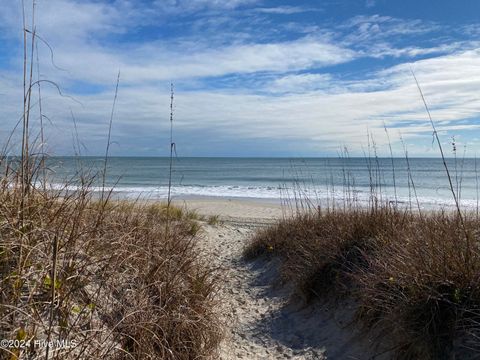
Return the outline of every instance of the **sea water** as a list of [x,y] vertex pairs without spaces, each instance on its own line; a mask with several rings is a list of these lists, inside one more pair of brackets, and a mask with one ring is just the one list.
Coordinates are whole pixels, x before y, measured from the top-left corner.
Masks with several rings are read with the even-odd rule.
[[[446,159],[452,184],[451,188],[443,161],[438,158],[411,158],[407,161],[403,158],[354,158],[212,158],[184,157],[173,159],[172,183],[171,192],[174,198],[208,197],[223,198],[245,198],[275,201],[303,196],[320,203],[334,199],[341,202],[346,199],[360,203],[369,201],[373,190],[378,200],[418,205],[422,207],[450,207],[455,205],[452,186],[463,208],[477,208],[478,180],[475,159]],[[146,157],[110,157],[107,162],[107,170],[105,180],[107,188],[113,188],[113,192],[117,197],[132,198],[165,199],[168,192],[170,158]],[[47,160],[49,171],[49,182],[53,188],[60,188],[66,183],[74,190],[79,174],[97,175],[91,190],[98,191],[102,182],[104,159],[100,157],[52,157]]]

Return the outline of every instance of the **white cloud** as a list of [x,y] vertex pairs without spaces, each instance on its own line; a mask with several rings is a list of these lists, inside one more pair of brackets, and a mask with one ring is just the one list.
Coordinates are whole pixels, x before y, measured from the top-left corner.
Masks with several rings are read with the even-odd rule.
[[307,37],[298,40],[278,43],[258,44],[246,44],[234,45],[216,49],[209,49],[189,50],[185,48],[171,48],[167,45],[160,44],[148,45],[136,49],[116,50],[109,50],[92,45],[86,46],[78,46],[74,49],[68,47],[56,49],[55,56],[62,68],[69,69],[71,76],[77,79],[87,79],[91,82],[98,83],[110,82],[117,70],[121,69],[124,81],[130,83],[141,83],[147,81],[166,81],[191,78],[221,76],[231,74],[245,74],[264,71],[281,72],[327,66],[347,62],[353,59],[356,55],[354,51],[331,44],[322,40]]
[[477,48],[480,44],[480,42],[468,41],[470,42],[454,42],[431,47],[421,47],[409,46],[401,48],[392,47],[389,43],[383,42],[378,42],[371,46],[364,54],[366,57],[368,51],[368,56],[376,58],[381,58],[389,56],[392,57],[403,57],[414,58],[420,56],[439,54],[446,54],[464,50]]
[[203,8],[212,9],[234,9],[241,6],[254,4],[260,2],[257,0],[158,0],[154,2],[155,6],[163,10],[178,10],[185,11],[198,10]]
[[[310,35],[293,40],[258,42],[242,40],[221,45],[214,45],[189,39],[164,40],[155,38],[141,44],[127,43],[109,43],[107,35],[129,33],[144,15],[147,22],[161,12],[202,9],[233,9],[252,3],[248,1],[164,1],[149,9],[137,9],[131,1],[117,1],[114,6],[103,3],[54,0],[41,3],[43,8],[38,20],[38,29],[54,46],[56,63],[69,72],[58,71],[50,66],[48,50],[43,52],[42,74],[67,86],[83,80],[84,86],[101,85],[98,94],[86,95],[79,92],[74,96],[83,103],[83,108],[69,99],[59,97],[52,88],[44,87],[44,108],[58,128],[49,126],[49,142],[53,148],[65,151],[65,134],[71,134],[70,106],[74,109],[82,137],[95,153],[102,147],[113,96],[111,89],[118,69],[122,71],[120,93],[115,120],[114,136],[122,150],[153,135],[161,137],[168,124],[169,80],[193,82],[212,77],[254,75],[268,74],[265,81],[258,80],[256,90],[240,86],[228,89],[203,87],[177,93],[176,126],[180,132],[195,134],[213,129],[223,137],[241,143],[242,139],[263,138],[298,141],[309,150],[333,149],[346,144],[358,153],[365,142],[367,129],[373,132],[380,146],[386,142],[382,122],[402,132],[406,138],[429,136],[430,128],[426,126],[424,110],[409,69],[412,65],[424,90],[435,120],[440,122],[439,131],[455,131],[475,129],[479,126],[458,121],[479,116],[480,52],[476,43],[453,42],[428,48],[413,46],[395,48],[387,37],[428,33],[438,25],[378,16],[353,18],[342,29],[354,34],[345,36],[336,43],[326,36]],[[342,80],[341,76],[317,73],[320,68],[348,62],[361,57],[414,57],[419,55],[437,56],[411,64],[403,64],[372,73],[358,74],[358,80]],[[20,82],[13,77],[19,73],[4,70],[0,75],[0,105],[5,118],[1,125],[2,136],[19,116]],[[18,32],[18,22],[13,21],[16,9],[8,2],[0,16],[1,32]],[[363,44],[364,48],[355,51],[353,45]],[[282,8],[278,11],[292,11],[296,8]]]
[[389,16],[373,15],[370,16],[360,15],[352,18],[339,26],[338,28],[349,32],[343,41],[349,44],[365,43],[370,46],[374,41],[383,40],[394,37],[405,36],[410,36],[430,33],[441,28],[438,24],[432,22],[422,21],[417,19],[409,20],[394,18]]
[[307,73],[303,74],[295,74],[283,76],[276,79],[271,82],[272,83],[266,86],[268,90],[274,93],[286,93],[290,92],[303,93],[309,91],[320,89],[324,89],[324,90],[332,85],[332,76],[329,74],[312,74]]
[[271,14],[288,15],[312,11],[320,11],[319,9],[307,8],[302,7],[298,6],[280,6],[276,7],[272,7],[266,8],[268,7],[262,8],[263,7],[257,8],[254,10],[261,13]]
[[[108,36],[127,33],[131,27],[135,31],[136,21],[149,23],[149,18],[164,9],[172,7],[193,9],[197,7],[222,8],[233,8],[253,2],[249,0],[225,1],[197,0],[192,2],[184,1],[162,1],[147,9],[137,9],[127,0],[118,1],[111,5],[95,2],[77,2],[70,0],[52,0],[39,3],[37,17],[37,32],[50,43],[54,49],[55,61],[60,67],[69,71],[60,73],[51,67],[49,50],[44,47],[40,57],[43,59],[42,70],[49,78],[62,82],[75,80],[101,84],[110,83],[115,77],[116,72],[121,68],[123,81],[127,83],[141,83],[147,81],[166,81],[192,78],[221,76],[231,74],[292,71],[332,65],[350,61],[356,56],[354,51],[332,43],[323,38],[309,36],[289,41],[261,43],[249,42],[234,43],[221,46],[211,46],[206,39],[202,42],[154,39],[140,44],[122,44],[108,42]],[[0,14],[0,22],[5,21],[10,32],[21,34],[20,16],[11,16],[18,10],[10,3],[5,5],[7,11]],[[20,57],[16,64],[21,65]]]
[[[196,133],[213,129],[225,137],[237,140],[265,138],[282,140],[301,139],[303,146],[311,151],[337,148],[344,144],[348,145],[353,154],[361,154],[361,146],[365,143],[367,128],[373,133],[380,147],[386,144],[383,123],[394,127],[390,132],[393,140],[398,139],[396,131],[401,131],[406,139],[423,135],[428,138],[431,134],[421,100],[407,65],[400,65],[376,74],[376,76],[385,78],[389,86],[383,90],[363,91],[351,90],[351,83],[346,83],[345,88],[341,89],[342,81],[334,93],[325,90],[286,94],[277,96],[255,95],[243,92],[226,93],[211,91],[179,92],[176,96],[175,124],[177,131]],[[480,115],[480,100],[475,90],[480,86],[480,51],[473,51],[417,62],[414,67],[440,131],[478,130],[479,124],[457,122],[463,118],[471,118]],[[136,141],[153,133],[160,137],[168,125],[168,92],[155,86],[136,85],[121,88],[116,115],[114,137],[121,144],[136,134]],[[49,91],[44,92],[50,98],[47,110],[54,115],[54,120],[60,128],[71,127],[67,106],[72,106],[77,116],[84,139],[102,144],[113,94],[107,93],[78,97],[85,105],[83,109],[69,100],[56,97]],[[284,77],[285,83],[315,79],[315,75],[308,76],[304,78]]]

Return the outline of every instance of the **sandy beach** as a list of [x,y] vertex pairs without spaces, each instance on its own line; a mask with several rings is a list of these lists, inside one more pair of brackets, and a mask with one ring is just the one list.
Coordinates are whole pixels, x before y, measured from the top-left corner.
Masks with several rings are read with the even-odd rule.
[[[265,259],[247,262],[240,257],[246,242],[256,229],[272,223],[283,215],[281,205],[257,201],[218,199],[196,200],[186,201],[182,204],[202,215],[219,215],[221,222],[215,226],[204,223],[201,239],[201,246],[205,256],[222,269],[224,279],[220,294],[220,302],[224,308],[226,337],[220,349],[220,359],[371,359],[374,354],[367,340],[359,338],[355,330],[348,326],[353,313],[353,305],[349,303],[342,304],[341,310],[333,310],[332,304],[314,304],[306,307],[302,299],[296,298],[291,287],[287,284],[279,285],[277,275],[277,264],[274,260],[267,263]],[[277,282],[277,286],[270,285]]]
[[219,216],[221,220],[228,222],[237,222],[248,223],[252,225],[266,224],[271,223],[280,218],[286,213],[278,201],[269,201],[258,199],[241,199],[205,197],[201,199],[189,199],[175,200],[174,204],[181,207],[186,207],[190,210],[196,210],[200,215],[211,216]]

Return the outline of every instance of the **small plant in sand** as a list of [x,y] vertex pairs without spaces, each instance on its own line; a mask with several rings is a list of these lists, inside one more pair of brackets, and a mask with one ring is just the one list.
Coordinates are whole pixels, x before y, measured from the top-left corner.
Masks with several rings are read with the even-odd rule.
[[209,215],[207,219],[207,224],[210,225],[219,225],[221,223],[220,216],[218,215]]

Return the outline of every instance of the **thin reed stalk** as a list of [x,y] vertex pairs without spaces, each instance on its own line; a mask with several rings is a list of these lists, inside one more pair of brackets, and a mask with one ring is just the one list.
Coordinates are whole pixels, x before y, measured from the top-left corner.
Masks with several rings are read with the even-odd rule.
[[449,185],[450,190],[452,194],[455,204],[456,209],[461,225],[461,227],[464,233],[466,243],[465,254],[465,264],[468,269],[470,268],[471,248],[470,237],[466,229],[464,219],[457,196],[455,190],[450,173],[446,160],[441,142],[428,106],[421,87],[412,68],[411,72],[416,84],[417,88],[419,92],[431,125],[433,131],[433,135],[436,140],[441,156],[443,164],[445,170]]
[[118,94],[118,90],[120,78],[120,69],[117,75],[117,79],[115,89],[115,93],[112,106],[109,123],[107,139],[104,161],[104,166],[102,174],[102,185],[101,198],[104,202],[105,187],[106,183],[107,165],[108,160],[109,156],[109,151],[111,143],[111,134],[115,108],[117,100]]
[[395,167],[393,154],[392,147],[389,134],[385,122],[384,125],[384,129],[387,137],[389,148],[391,162],[392,170],[392,177],[394,190],[395,204],[395,208],[398,204],[397,189],[396,184],[396,180]]
[[[416,202],[418,212],[421,218],[422,214],[421,208],[418,197],[417,192],[416,186],[412,175],[412,169],[411,171],[410,161],[407,148],[402,136],[400,134],[400,139],[403,147],[407,168],[407,174],[409,181],[409,193],[410,191],[410,184],[412,187],[413,191]],[[410,212],[411,210],[411,205],[410,206]],[[411,199],[410,202],[411,203]]]
[[172,199],[171,198],[172,177],[173,171],[173,157],[175,149],[175,144],[173,140],[173,126],[174,104],[174,86],[171,82],[170,91],[170,119],[169,117],[170,125],[170,145],[169,166],[168,183],[167,206],[166,210],[167,214],[166,229],[166,233],[168,236],[168,230],[170,215],[170,208]]
[[474,163],[475,180],[476,196],[476,217],[478,220],[479,214],[479,204],[480,200],[479,195],[479,185],[478,176],[477,161],[477,157],[475,154]]
[[45,152],[45,143],[44,128],[43,117],[44,119],[42,103],[41,82],[40,63],[39,58],[38,41],[37,39],[35,46],[36,56],[37,74],[38,96],[39,119],[40,125],[40,151],[41,155],[40,166],[42,173],[42,186],[44,191],[46,191],[46,175]]

